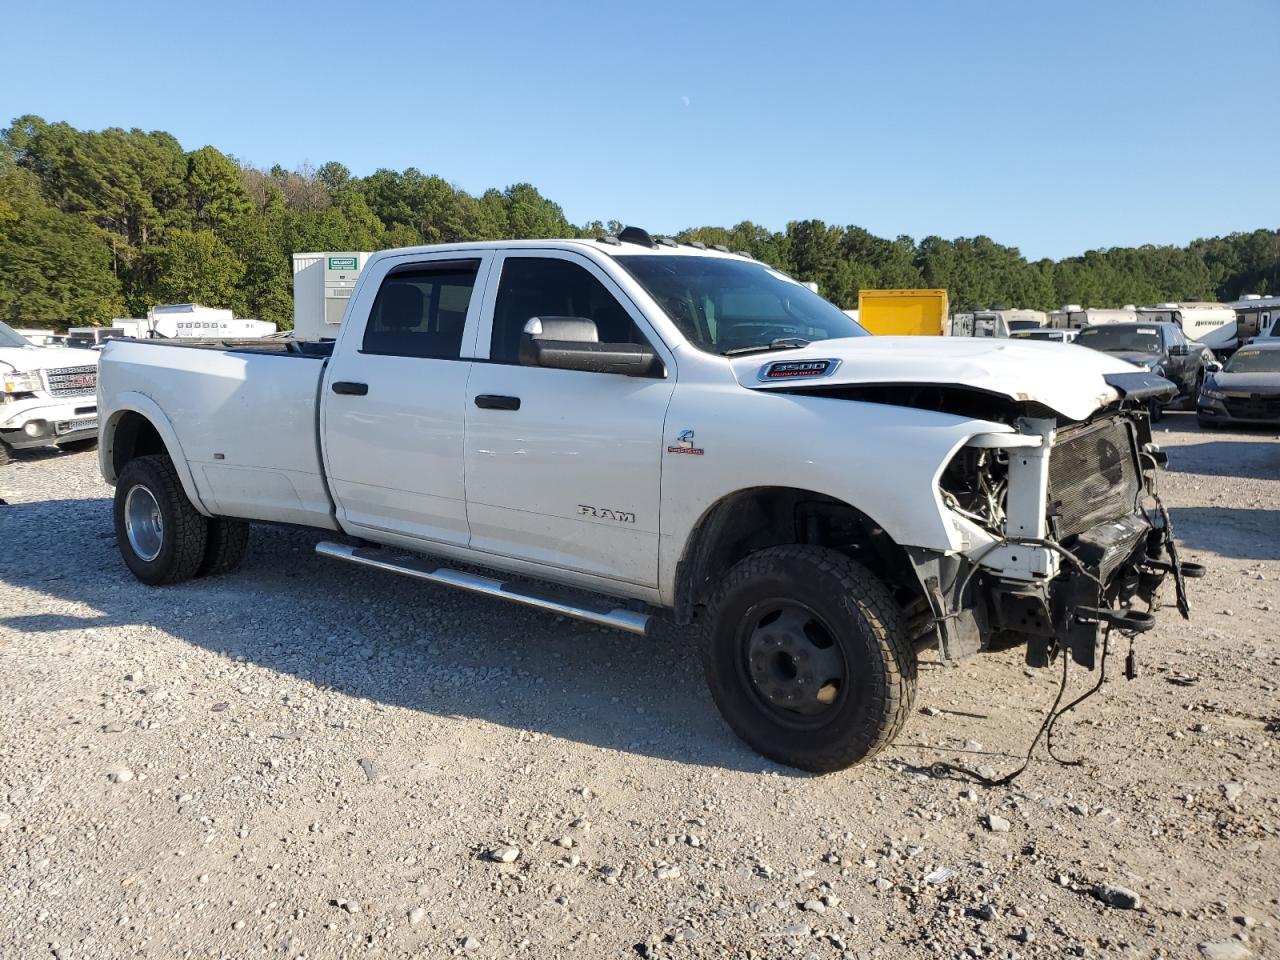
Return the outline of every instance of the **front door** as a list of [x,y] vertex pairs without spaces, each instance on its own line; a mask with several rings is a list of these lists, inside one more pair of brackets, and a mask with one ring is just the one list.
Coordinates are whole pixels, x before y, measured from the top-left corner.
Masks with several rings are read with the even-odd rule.
[[326,467],[340,520],[351,533],[369,530],[393,533],[416,539],[465,546],[469,537],[463,481],[463,429],[470,346],[474,338],[481,297],[472,293],[483,288],[491,253],[406,258],[394,263],[380,280],[364,329],[343,329],[342,336],[360,337],[358,346],[342,340],[322,384]]
[[[642,317],[613,281],[591,260],[570,252],[507,253],[492,269],[499,278],[485,313],[491,315],[488,360],[474,363],[466,398],[466,488],[472,548],[646,586],[657,584],[661,455],[665,415],[673,389],[675,369],[664,347],[648,331]],[[595,321],[601,342],[649,342],[664,358],[665,376],[639,377],[523,366],[519,360],[519,338],[528,319],[536,317],[583,317]],[[482,321],[477,356],[483,355],[486,325]]]

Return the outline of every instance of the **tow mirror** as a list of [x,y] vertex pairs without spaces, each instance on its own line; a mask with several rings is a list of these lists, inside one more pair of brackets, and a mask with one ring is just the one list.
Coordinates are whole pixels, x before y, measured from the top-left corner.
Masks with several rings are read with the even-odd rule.
[[574,317],[534,317],[527,322],[521,335],[519,358],[522,365],[642,377],[658,377],[663,375],[662,366],[655,352],[646,344],[620,343],[600,343],[596,324],[590,319]]

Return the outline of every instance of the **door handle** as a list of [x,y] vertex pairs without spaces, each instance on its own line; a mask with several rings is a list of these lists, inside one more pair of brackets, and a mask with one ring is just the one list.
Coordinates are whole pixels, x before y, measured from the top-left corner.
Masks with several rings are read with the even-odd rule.
[[504,410],[515,411],[520,409],[521,401],[519,397],[496,395],[481,394],[475,396],[474,401],[476,406],[482,409]]
[[336,394],[344,395],[363,396],[368,394],[368,384],[355,382],[343,381],[335,381],[332,385],[332,391]]

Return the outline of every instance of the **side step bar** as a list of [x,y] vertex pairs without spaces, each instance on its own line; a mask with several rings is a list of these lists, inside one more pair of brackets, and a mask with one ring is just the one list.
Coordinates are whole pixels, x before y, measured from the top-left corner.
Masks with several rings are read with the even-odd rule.
[[438,568],[407,558],[393,558],[381,556],[382,551],[325,541],[316,544],[316,552],[320,555],[386,571],[397,573],[429,582],[453,587],[522,604],[564,616],[641,635],[645,635],[650,619],[648,615],[618,608],[596,610],[513,589],[502,581],[442,567]]

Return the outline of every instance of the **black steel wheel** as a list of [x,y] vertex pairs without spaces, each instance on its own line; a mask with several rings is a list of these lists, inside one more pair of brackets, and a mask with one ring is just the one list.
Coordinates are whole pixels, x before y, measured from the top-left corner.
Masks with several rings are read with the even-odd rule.
[[769,548],[746,558],[730,569],[708,607],[702,649],[705,676],[716,704],[733,730],[761,754],[786,765],[820,773],[842,769],[874,755],[895,737],[909,714],[916,683],[916,658],[902,622],[901,613],[888,588],[860,564],[831,549],[798,545]]

